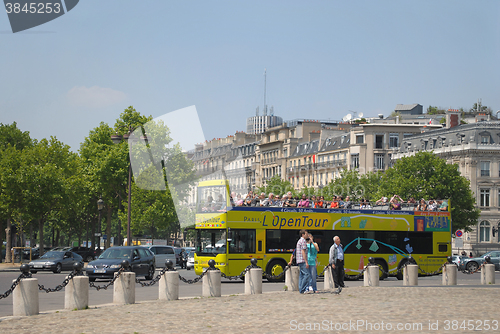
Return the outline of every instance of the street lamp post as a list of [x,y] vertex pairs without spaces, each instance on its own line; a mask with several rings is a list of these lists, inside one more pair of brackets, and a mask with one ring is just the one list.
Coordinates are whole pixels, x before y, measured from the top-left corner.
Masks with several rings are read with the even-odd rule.
[[[128,181],[128,200],[127,223],[127,246],[131,245],[131,179],[132,171],[130,158],[130,154],[129,152]],[[136,129],[132,127],[128,127],[128,133],[122,136],[123,135],[116,134],[111,136],[111,140],[112,140],[114,144],[118,144],[123,140],[128,141],[129,138],[131,133]]]
[[97,202],[98,210],[99,214],[98,221],[99,231],[98,246],[99,252],[100,250],[101,238],[102,230],[101,217],[101,213],[104,207],[104,202],[100,196],[98,201]]

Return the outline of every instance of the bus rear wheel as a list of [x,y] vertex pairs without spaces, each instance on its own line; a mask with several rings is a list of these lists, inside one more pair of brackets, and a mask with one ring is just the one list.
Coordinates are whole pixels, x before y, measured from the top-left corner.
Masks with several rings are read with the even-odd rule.
[[[267,266],[266,270],[266,274],[269,276],[276,276],[282,273],[287,264],[282,260],[272,260]],[[281,282],[285,280],[285,275],[280,276],[282,277],[276,278],[267,277],[268,282]]]
[[376,265],[379,266],[379,280],[384,280],[388,276],[387,274],[388,270],[387,265],[384,260],[376,259],[375,262]]

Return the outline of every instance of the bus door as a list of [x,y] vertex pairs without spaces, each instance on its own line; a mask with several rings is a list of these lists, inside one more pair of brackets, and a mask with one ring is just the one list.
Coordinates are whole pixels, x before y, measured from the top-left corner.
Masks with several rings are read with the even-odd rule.
[[235,229],[231,228],[229,235],[229,241],[228,263],[230,270],[230,275],[238,275],[250,264],[250,260],[256,256],[256,251],[257,247],[256,240],[256,229]]

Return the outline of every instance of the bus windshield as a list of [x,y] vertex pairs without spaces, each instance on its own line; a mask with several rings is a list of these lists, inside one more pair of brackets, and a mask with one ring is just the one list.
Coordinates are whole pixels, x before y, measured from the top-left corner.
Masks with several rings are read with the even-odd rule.
[[197,255],[209,255],[226,254],[226,231],[223,229],[198,229],[197,232],[197,238],[196,251]]
[[210,186],[198,187],[197,206],[197,213],[209,213],[226,212],[228,208],[227,197],[227,188],[223,185],[218,185],[216,186]]

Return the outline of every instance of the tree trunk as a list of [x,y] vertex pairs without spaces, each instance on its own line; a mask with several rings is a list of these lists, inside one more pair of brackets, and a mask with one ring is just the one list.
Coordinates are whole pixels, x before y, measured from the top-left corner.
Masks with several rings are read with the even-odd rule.
[[41,257],[44,253],[44,243],[43,228],[44,223],[43,218],[39,218],[38,221],[38,225],[39,233],[38,231],[39,245],[39,256]]
[[93,219],[92,217],[91,224],[91,236],[90,234],[92,248],[95,249],[96,249],[95,239],[96,223],[96,219]]
[[107,209],[106,228],[106,234],[107,238],[105,244],[105,249],[109,248],[110,247],[111,231],[111,220],[113,207],[112,206],[108,206]]
[[12,229],[11,220],[9,219],[7,219],[7,227],[5,231],[6,231],[6,262],[10,263],[11,261],[12,263],[12,254],[11,250],[12,246],[12,237],[11,239]]
[[32,248],[34,248],[36,245],[34,237],[34,231],[33,222],[31,221],[29,225],[29,230],[30,246]]
[[56,230],[55,243],[55,247],[57,247],[61,245],[60,242],[60,230],[58,229]]
[[[3,245],[3,235],[2,231],[3,227],[3,220],[0,219],[0,245],[4,246]],[[1,255],[0,254],[0,262],[1,264],[3,259]],[[2,248],[1,246],[0,249],[0,253],[2,249]]]

